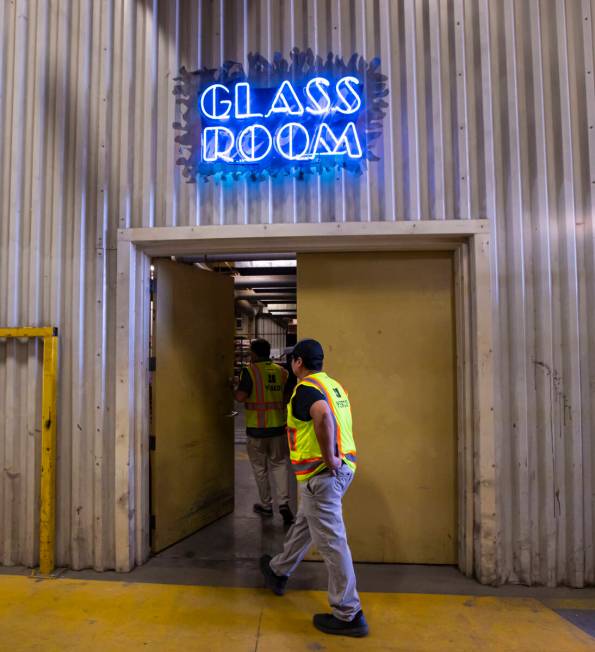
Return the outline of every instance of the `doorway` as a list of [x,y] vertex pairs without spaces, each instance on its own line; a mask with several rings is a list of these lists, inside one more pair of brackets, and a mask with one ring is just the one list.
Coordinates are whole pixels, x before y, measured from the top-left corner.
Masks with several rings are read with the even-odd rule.
[[148,342],[149,322],[143,318],[143,307],[147,305],[151,257],[205,253],[276,252],[319,253],[381,251],[454,251],[457,359],[458,553],[459,568],[468,575],[474,573],[482,583],[494,582],[496,555],[495,446],[493,408],[493,363],[488,223],[482,219],[466,221],[322,224],[285,224],[216,227],[179,227],[168,229],[132,229],[119,232],[118,251],[117,317],[116,468],[115,497],[117,570],[124,571],[144,562],[149,556],[148,434],[147,395],[147,359],[143,342]]
[[[151,266],[150,372],[149,376],[150,438],[149,490],[150,496],[150,548],[154,555],[173,547],[165,556],[182,554],[191,558],[218,561],[239,558],[258,558],[262,552],[260,538],[281,544],[284,533],[279,519],[260,518],[252,509],[259,499],[246,452],[245,408],[243,403],[234,403],[232,386],[236,385],[250,361],[250,342],[261,337],[269,342],[272,361],[285,367],[287,347],[295,340],[296,300],[295,254],[250,256],[235,255],[170,257],[153,259]],[[295,512],[295,482],[290,482],[291,505]],[[275,499],[275,479],[269,474]],[[274,500],[275,516],[278,516],[278,503]],[[287,477],[292,479],[287,459]]]
[[[154,554],[193,534],[179,550],[204,559],[258,558],[262,552],[280,548],[284,535],[278,519],[259,519],[251,511],[258,498],[245,447],[244,405],[231,403],[228,382],[231,372],[237,379],[249,361],[250,340],[264,337],[271,345],[271,359],[285,366],[289,342],[298,337],[317,337],[326,348],[325,370],[348,388],[353,406],[359,467],[356,481],[345,499],[345,516],[355,562],[456,564],[457,560],[457,467],[453,257],[452,252],[382,252],[267,256],[251,261],[249,255],[187,256],[178,260],[154,259],[152,344],[155,353],[151,377],[151,549]],[[295,502],[295,482],[291,479],[291,492]]]

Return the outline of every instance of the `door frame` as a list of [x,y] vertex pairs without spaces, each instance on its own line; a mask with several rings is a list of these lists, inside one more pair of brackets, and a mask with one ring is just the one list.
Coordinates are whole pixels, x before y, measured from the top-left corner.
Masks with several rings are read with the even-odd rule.
[[148,392],[150,269],[151,257],[233,253],[286,253],[380,251],[425,251],[446,250],[454,252],[454,280],[457,388],[458,510],[458,565],[461,571],[485,584],[496,583],[497,514],[496,505],[496,451],[494,409],[493,313],[490,266],[490,233],[488,220],[442,220],[430,221],[275,224],[144,228],[119,230],[117,247],[116,336],[115,484],[114,488],[116,569],[125,573],[149,558],[149,437]]

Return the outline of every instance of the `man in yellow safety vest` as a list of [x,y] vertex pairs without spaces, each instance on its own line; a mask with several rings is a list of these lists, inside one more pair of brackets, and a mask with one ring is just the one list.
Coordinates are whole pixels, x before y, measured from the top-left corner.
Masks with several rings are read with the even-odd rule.
[[290,525],[295,520],[289,505],[289,481],[287,440],[285,435],[286,425],[286,407],[283,398],[285,385],[288,375],[287,371],[270,360],[270,343],[264,339],[257,339],[251,342],[251,365],[243,369],[235,395],[236,400],[245,404],[247,451],[253,470],[259,492],[260,502],[255,504],[253,508],[255,512],[265,516],[273,516],[273,505],[268,472],[273,473],[277,490],[279,510],[285,524]]
[[274,557],[263,555],[259,563],[267,585],[276,595],[283,595],[287,581],[304,557],[313,542],[324,559],[329,577],[328,595],[333,614],[316,614],[313,619],[314,626],[325,633],[359,637],[367,635],[368,629],[356,588],[356,579],[342,515],[342,498],[352,481],[356,467],[356,449],[353,435],[350,403],[347,393],[341,385],[322,371],[324,354],[321,344],[315,340],[302,340],[295,346],[292,356],[292,369],[299,381],[288,405],[287,429],[291,463],[299,485],[300,502],[295,524],[289,531],[282,552]]

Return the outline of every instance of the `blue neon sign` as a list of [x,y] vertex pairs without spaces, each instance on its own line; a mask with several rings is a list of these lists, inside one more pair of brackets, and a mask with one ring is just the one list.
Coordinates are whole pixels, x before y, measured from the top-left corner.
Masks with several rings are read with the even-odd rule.
[[342,169],[361,174],[369,160],[378,160],[371,148],[380,135],[388,91],[377,59],[369,64],[355,54],[347,63],[330,54],[325,63],[309,51],[304,54],[294,49],[291,66],[277,55],[272,65],[258,54],[249,56],[250,67],[247,76],[239,64],[228,62],[218,71],[206,70],[190,73],[182,70],[175,91],[179,103],[187,107],[184,116],[187,123],[173,125],[183,133],[176,140],[191,153],[177,162],[185,167],[185,174],[191,182],[198,177],[224,180],[245,177],[260,181],[268,176],[289,175],[302,178],[304,174],[321,173]]

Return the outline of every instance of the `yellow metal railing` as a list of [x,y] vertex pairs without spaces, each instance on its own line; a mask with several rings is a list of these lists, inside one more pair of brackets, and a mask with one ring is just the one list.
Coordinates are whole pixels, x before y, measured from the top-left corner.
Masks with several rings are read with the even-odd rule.
[[39,571],[41,575],[48,575],[52,573],[55,567],[55,524],[56,462],[56,431],[58,352],[58,337],[57,328],[49,327],[20,327],[18,328],[0,328],[0,338],[29,338],[38,337],[43,340],[43,374],[42,397],[42,440],[40,498],[40,562]]

